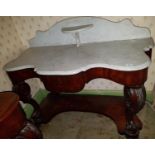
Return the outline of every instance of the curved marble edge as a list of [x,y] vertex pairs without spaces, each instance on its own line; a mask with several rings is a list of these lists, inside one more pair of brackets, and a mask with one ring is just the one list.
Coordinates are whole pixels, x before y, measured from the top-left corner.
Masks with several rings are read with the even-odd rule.
[[31,69],[29,68],[35,69],[35,66],[33,65],[22,65],[24,66],[19,66],[11,68],[6,68],[8,67],[4,66],[4,70],[8,72],[17,71],[27,69]]
[[112,65],[102,64],[90,64],[84,67],[82,67],[78,69],[67,71],[42,71],[38,69],[38,68],[33,65],[28,65],[20,66],[12,68],[7,69],[7,68],[4,69],[8,72],[10,72],[17,71],[26,69],[33,68],[36,73],[40,75],[71,75],[78,74],[78,73],[86,71],[93,68],[105,68],[114,70],[123,71],[134,71],[141,70],[147,68],[148,68],[151,63],[150,59],[149,61],[148,61],[142,65],[136,66],[136,69],[135,66],[131,66],[131,65],[123,67],[121,66],[117,67]]
[[148,62],[142,65],[136,67],[136,70],[133,66],[133,69],[130,65],[130,67],[126,67],[125,70],[123,66],[123,68],[119,67],[119,69],[114,66],[111,65],[111,66],[104,64],[91,64],[87,66],[79,68],[80,69],[77,69],[69,71],[52,71],[54,72],[48,71],[41,71],[37,70],[37,68],[34,69],[35,72],[40,75],[72,75],[77,74],[81,72],[84,72],[90,69],[95,68],[104,68],[120,71],[135,71],[144,69],[149,67],[149,66],[151,62],[152,61]]

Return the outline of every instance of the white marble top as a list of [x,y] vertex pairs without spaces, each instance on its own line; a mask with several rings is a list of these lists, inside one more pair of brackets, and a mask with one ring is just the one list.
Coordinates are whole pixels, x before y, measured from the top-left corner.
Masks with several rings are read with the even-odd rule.
[[143,69],[148,67],[150,63],[150,59],[148,57],[144,52],[144,48],[150,48],[149,45],[153,46],[153,41],[151,37],[149,29],[135,26],[132,22],[128,19],[118,22],[112,22],[108,20],[102,18],[96,17],[78,17],[74,18],[69,18],[61,21],[52,26],[50,29],[44,32],[38,31],[35,37],[29,41],[31,47],[25,51],[22,55],[5,66],[4,69],[7,71],[14,71],[29,68],[33,68],[38,74],[43,75],[71,75],[76,74],[82,71],[85,71],[91,68],[100,67],[108,68],[118,70],[127,71],[131,71]]
[[14,71],[29,68],[34,68],[35,72],[41,75],[71,75],[76,74],[82,71],[85,71],[91,68],[100,67],[108,68],[116,70],[127,71],[131,71],[140,70],[146,68],[150,65],[150,60],[148,56],[144,52],[144,48],[150,48],[149,45],[153,46],[153,40],[150,38],[146,38],[142,39],[137,39],[125,40],[113,41],[103,42],[91,43],[83,44],[78,47],[75,45],[48,46],[40,47],[33,47],[28,49],[20,56],[5,66],[4,69],[7,71]]

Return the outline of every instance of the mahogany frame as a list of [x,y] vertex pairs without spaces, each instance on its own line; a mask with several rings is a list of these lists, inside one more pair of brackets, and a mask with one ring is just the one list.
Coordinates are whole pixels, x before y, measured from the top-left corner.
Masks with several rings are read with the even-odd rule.
[[[32,116],[33,121],[37,124],[44,123],[48,122],[52,117],[61,112],[68,111],[83,111],[94,112],[98,113],[103,114],[111,118],[115,123],[120,134],[124,134],[128,138],[139,138],[139,132],[142,128],[142,123],[136,115],[143,107],[145,105],[146,95],[144,84],[147,79],[148,68],[140,70],[134,71],[122,71],[114,70],[106,68],[92,68],[74,75],[40,75],[35,72],[33,67],[21,70],[13,71],[6,71],[11,80],[13,84],[13,91],[17,93],[23,102],[32,104],[35,110]],[[83,95],[63,94],[64,93],[73,93],[81,91],[84,87],[87,82],[97,78],[103,78],[111,80],[120,84],[124,85],[124,97],[108,96],[95,96],[89,95],[81,96]],[[40,106],[37,103],[32,97],[30,87],[30,86],[24,81],[31,78],[39,78],[43,82],[46,89],[51,92]],[[144,52],[151,58],[152,49],[147,50],[149,51]]]

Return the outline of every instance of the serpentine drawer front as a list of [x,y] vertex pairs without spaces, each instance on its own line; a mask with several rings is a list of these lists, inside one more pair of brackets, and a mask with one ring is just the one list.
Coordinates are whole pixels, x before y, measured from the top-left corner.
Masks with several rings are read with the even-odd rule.
[[[147,79],[148,68],[151,62],[151,54],[154,43],[151,37],[150,32],[147,28],[138,27],[132,24],[129,18],[119,22],[112,22],[103,18],[91,17],[77,17],[75,18],[69,18],[61,21],[52,26],[50,29],[44,32],[38,31],[35,37],[29,41],[30,47],[21,55],[16,59],[8,63],[4,68],[8,74],[14,86],[13,89],[20,97],[24,102],[29,102],[36,108],[32,118],[38,123],[45,122],[59,112],[72,110],[79,111],[89,111],[101,113],[113,119],[117,126],[118,132],[125,135],[130,138],[138,137],[142,125],[136,114],[144,105],[145,101],[145,89],[143,85]],[[61,93],[68,93],[77,92],[83,89],[84,85],[91,80],[96,78],[105,78],[124,85],[124,98],[114,97],[97,97],[94,101],[93,96],[88,95],[84,97],[79,95],[66,95]],[[31,97],[30,92],[30,88],[24,80],[35,77],[41,79],[45,86],[45,88],[51,92],[48,96],[46,100],[42,103],[41,108]],[[121,108],[121,112],[113,112]],[[53,106],[57,108],[55,112]],[[81,103],[77,103],[78,100]],[[115,105],[115,110],[113,108]]]

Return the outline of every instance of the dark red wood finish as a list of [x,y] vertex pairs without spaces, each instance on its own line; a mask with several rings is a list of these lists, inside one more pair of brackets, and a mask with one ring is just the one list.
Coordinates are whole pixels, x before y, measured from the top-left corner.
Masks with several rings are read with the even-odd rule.
[[143,85],[147,78],[147,68],[139,71],[134,71],[130,72],[124,71],[118,71],[105,68],[92,68],[94,69],[90,69],[84,72],[80,72],[80,73],[74,75],[60,76],[40,75],[40,78],[41,80],[44,84],[47,90],[57,92],[76,92],[80,91],[84,88],[85,84],[94,79],[99,78],[104,78],[109,79],[115,82],[131,87],[138,87],[142,85]]
[[[148,68],[140,70],[134,71],[122,71],[114,70],[106,68],[92,68],[86,71],[84,71],[74,75],[39,75],[35,72],[33,68],[29,69],[25,69],[11,72],[7,72],[14,86],[13,87],[14,92],[16,92],[24,102],[28,102],[34,106],[35,110],[33,115],[33,119],[36,123],[40,123],[45,122],[55,114],[63,111],[74,110],[94,112],[101,113],[106,115],[113,119],[116,124],[118,128],[119,133],[125,134],[127,138],[137,138],[139,134],[139,130],[142,128],[142,124],[135,114],[142,109],[145,103],[146,95],[145,89],[143,85],[147,79]],[[81,97],[77,97],[73,95],[68,97],[63,100],[64,97],[60,94],[64,92],[67,93],[72,93],[81,91],[85,85],[87,83],[91,80],[98,78],[103,78],[111,80],[120,84],[124,85],[124,97],[123,99],[112,97],[106,99],[98,97],[93,97],[89,95],[82,101]],[[39,78],[44,84],[45,88],[51,92],[50,97],[50,101],[49,98],[41,105],[41,107],[32,99],[30,87],[24,81],[31,78]],[[151,50],[145,52],[150,58],[152,50]],[[94,102],[92,103],[90,102],[90,98]],[[57,99],[61,97],[61,100]],[[78,103],[75,107],[75,103]]]
[[[11,138],[42,138],[42,135],[40,131],[35,127],[33,123],[27,120],[24,112],[19,103],[19,99],[18,95],[12,92],[0,92],[0,138],[6,139]],[[27,130],[24,129],[26,128]]]
[[51,91],[60,92],[77,92],[82,90],[85,85],[85,84],[94,79],[99,78],[103,78],[111,80],[120,84],[122,84],[131,87],[138,87],[142,85],[143,85],[147,78],[147,74],[148,70],[147,68],[142,70],[134,71],[119,71],[106,68],[93,68],[83,72],[81,72],[77,74],[73,75],[39,75],[34,72],[34,69],[28,69],[18,70],[20,71],[7,72],[13,84],[15,85],[23,82],[24,80],[32,78],[40,78],[40,79],[44,84],[47,90]]
[[[49,93],[49,95],[45,99],[41,105],[41,111],[43,119],[43,123],[46,123],[52,119],[50,118],[52,118],[59,113],[69,111],[77,111],[90,112],[102,114],[106,116],[111,118],[115,123],[117,127],[118,132],[121,134],[126,134],[126,126],[127,122],[126,115],[126,107],[124,103],[124,99],[123,97],[113,96],[90,95],[83,95],[63,94],[55,94]],[[133,121],[136,125],[139,131],[142,128],[142,124],[138,117],[135,115],[133,115]]]

